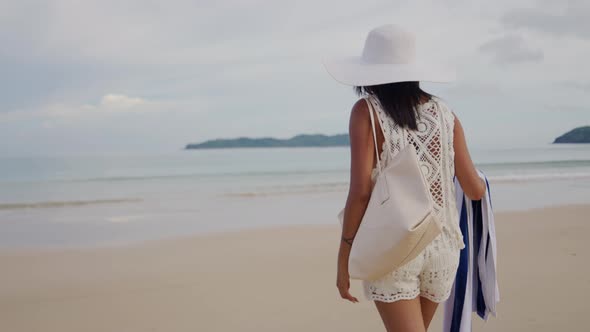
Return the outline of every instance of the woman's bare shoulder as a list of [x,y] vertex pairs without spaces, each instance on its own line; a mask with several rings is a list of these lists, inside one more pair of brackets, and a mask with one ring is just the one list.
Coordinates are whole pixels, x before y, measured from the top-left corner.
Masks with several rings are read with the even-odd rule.
[[368,101],[364,98],[360,98],[360,99],[356,101],[352,108],[351,113],[351,125],[353,121],[354,122],[359,123],[363,119],[367,120],[368,110]]

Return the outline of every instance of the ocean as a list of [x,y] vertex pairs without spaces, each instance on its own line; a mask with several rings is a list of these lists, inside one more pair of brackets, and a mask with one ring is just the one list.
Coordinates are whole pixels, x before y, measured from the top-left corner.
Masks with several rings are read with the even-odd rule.
[[[144,154],[55,157],[0,157],[0,248],[55,248],[112,245],[125,245],[133,242],[204,233],[272,226],[337,223],[336,214],[343,206],[348,187],[349,147],[299,148],[192,150],[150,155]],[[496,211],[518,210],[557,205],[590,203],[590,144],[545,145],[519,148],[471,149],[472,158],[490,180],[493,203]]]

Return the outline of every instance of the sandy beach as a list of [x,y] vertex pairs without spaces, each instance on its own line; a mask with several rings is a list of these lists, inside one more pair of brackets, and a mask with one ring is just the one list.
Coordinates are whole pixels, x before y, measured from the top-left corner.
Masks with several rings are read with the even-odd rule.
[[[337,224],[328,226],[287,226],[154,241],[123,247],[37,251],[12,250],[0,252],[0,332],[137,331],[382,331],[381,323],[372,303],[364,300],[357,305],[340,300],[335,285],[335,260],[339,237]],[[500,301],[498,317],[485,322],[474,315],[474,331],[580,331],[587,327],[583,309],[590,294],[590,248],[586,242],[590,230],[590,205],[576,205],[496,214],[498,236]],[[440,306],[430,331],[440,331],[442,322]],[[353,294],[362,299],[360,283],[353,282]]]

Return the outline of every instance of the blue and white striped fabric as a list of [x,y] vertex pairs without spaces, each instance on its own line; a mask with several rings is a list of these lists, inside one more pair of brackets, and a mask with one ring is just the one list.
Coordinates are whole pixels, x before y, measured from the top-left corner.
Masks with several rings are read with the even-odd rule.
[[455,179],[457,206],[460,217],[460,227],[464,236],[465,248],[461,251],[459,265],[453,288],[450,297],[444,304],[444,311],[443,332],[470,332],[472,328],[471,313],[476,312],[482,319],[487,320],[490,313],[496,316],[496,306],[500,299],[496,273],[497,269],[497,260],[496,237],[490,190],[487,178],[482,172],[478,170],[480,177],[485,180],[487,188],[485,197],[478,201],[472,201],[465,196],[459,182]]

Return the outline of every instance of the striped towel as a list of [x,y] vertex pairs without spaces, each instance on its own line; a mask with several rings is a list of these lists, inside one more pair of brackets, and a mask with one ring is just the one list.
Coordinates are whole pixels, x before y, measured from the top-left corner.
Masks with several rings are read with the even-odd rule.
[[444,304],[444,311],[443,332],[467,332],[472,330],[471,313],[476,312],[482,319],[487,321],[490,313],[496,317],[496,306],[500,299],[496,273],[497,269],[497,252],[495,227],[489,183],[484,173],[478,170],[480,177],[485,180],[487,188],[484,199],[477,201],[473,201],[466,197],[457,179],[455,181],[457,200],[457,207],[460,217],[460,227],[464,236],[465,248],[461,251],[459,265],[453,288],[450,297]]

